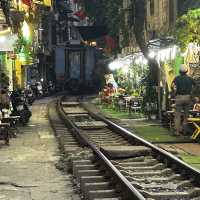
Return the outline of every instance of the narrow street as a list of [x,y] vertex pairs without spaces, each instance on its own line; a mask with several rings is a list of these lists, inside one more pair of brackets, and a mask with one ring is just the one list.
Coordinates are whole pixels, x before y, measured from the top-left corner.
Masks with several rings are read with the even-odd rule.
[[0,200],[200,200],[200,19],[200,0],[0,0]]
[[32,107],[32,116],[28,125],[24,127],[20,127],[18,136],[10,141],[10,146],[8,147],[3,145],[1,141],[0,162],[0,199],[5,200],[49,200],[56,199],[63,200],[78,199],[74,193],[71,181],[71,175],[65,175],[55,167],[58,162],[60,157],[57,143],[49,123],[47,114],[47,103],[52,99],[44,99],[36,102]]

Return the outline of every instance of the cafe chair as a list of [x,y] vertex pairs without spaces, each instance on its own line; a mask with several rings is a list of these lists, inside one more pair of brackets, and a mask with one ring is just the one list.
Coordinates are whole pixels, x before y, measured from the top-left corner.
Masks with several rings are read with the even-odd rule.
[[132,111],[136,113],[137,112],[141,112],[141,103],[138,101],[135,100],[130,102],[130,106],[129,111],[132,112]]
[[121,98],[118,99],[117,106],[120,112],[121,111],[125,111],[126,109],[126,103],[125,99],[121,97]]
[[200,134],[200,117],[195,117],[193,118],[194,117],[186,119],[188,120],[188,123],[190,123],[194,126],[194,130],[192,134],[191,139],[196,140]]

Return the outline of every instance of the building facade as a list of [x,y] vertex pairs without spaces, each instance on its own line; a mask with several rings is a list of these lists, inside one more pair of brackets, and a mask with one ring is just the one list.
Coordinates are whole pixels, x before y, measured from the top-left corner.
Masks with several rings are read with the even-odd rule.
[[[158,38],[171,29],[175,24],[177,17],[177,0],[146,0],[145,3],[146,9],[145,18],[146,18],[145,22],[146,40],[147,42],[154,39]],[[134,51],[138,51],[138,48],[132,30],[128,29],[128,34],[124,37],[128,37],[128,45],[123,47],[121,43],[120,45],[122,48],[122,52],[126,52],[126,54],[133,53]],[[130,18],[132,13],[130,12],[133,12],[131,8],[131,0],[123,0],[123,6],[122,10],[125,24],[126,27],[129,27],[129,24],[131,20]],[[124,36],[123,34],[120,34],[120,41],[122,41]]]

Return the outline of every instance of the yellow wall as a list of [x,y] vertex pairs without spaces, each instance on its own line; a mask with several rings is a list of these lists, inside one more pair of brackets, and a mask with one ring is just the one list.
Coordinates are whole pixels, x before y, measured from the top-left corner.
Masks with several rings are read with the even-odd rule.
[[15,63],[16,78],[16,83],[18,87],[19,85],[20,89],[22,87],[22,83],[21,70],[21,63],[18,58]]

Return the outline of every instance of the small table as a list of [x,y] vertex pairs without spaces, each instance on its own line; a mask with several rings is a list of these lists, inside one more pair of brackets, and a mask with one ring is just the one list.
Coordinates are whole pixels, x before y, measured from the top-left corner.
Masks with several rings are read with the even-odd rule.
[[191,137],[191,139],[195,139],[194,140],[200,135],[200,117],[196,117],[198,118],[189,118],[187,119],[189,123],[192,123],[194,125],[195,129]]

